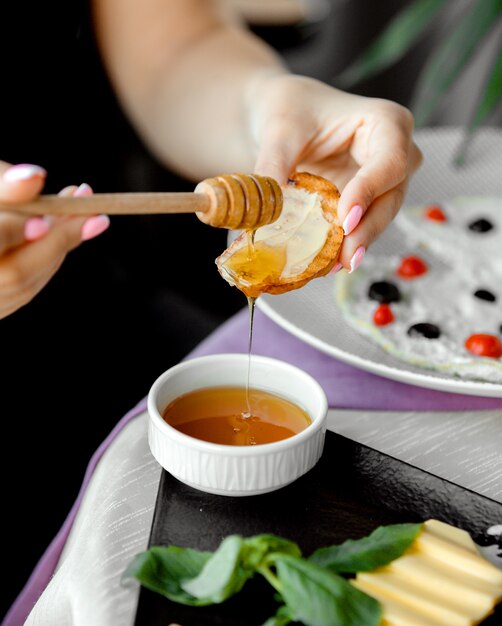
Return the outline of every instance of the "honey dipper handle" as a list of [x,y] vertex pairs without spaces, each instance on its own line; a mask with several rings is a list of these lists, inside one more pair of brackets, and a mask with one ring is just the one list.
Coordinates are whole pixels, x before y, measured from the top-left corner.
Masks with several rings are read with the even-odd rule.
[[91,196],[75,197],[63,197],[55,195],[44,195],[31,202],[12,204],[0,203],[0,211],[8,211],[31,215],[88,215],[101,214],[116,215],[139,214],[156,214],[205,212],[209,210],[211,202],[209,197],[203,193],[179,192],[181,193],[135,193],[95,194]]

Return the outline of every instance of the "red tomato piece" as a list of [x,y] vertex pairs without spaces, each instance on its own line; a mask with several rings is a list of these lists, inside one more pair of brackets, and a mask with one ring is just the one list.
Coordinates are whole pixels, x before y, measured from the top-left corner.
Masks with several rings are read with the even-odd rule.
[[415,256],[409,256],[404,258],[403,258],[400,265],[396,271],[396,274],[400,277],[404,279],[413,279],[417,277],[422,275],[428,271],[428,267],[426,263],[419,257]]
[[438,222],[443,222],[447,221],[447,218],[441,207],[433,205],[427,208],[425,212],[425,217],[430,220]]
[[376,326],[384,326],[392,323],[395,319],[393,312],[389,304],[381,303],[375,310],[373,314],[373,320]]
[[502,357],[502,343],[496,335],[484,334],[472,334],[465,342],[465,346],[469,351],[477,356],[496,358]]

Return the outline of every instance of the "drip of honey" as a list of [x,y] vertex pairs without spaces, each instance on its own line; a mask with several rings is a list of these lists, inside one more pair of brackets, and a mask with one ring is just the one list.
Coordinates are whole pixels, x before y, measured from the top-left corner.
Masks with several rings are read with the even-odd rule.
[[286,263],[286,256],[287,252],[285,246],[271,246],[263,241],[253,242],[251,234],[248,232],[248,244],[243,246],[235,252],[224,263],[225,269],[235,282],[237,287],[248,297],[257,298],[261,293],[257,286],[265,282],[271,284],[278,283]]
[[[254,242],[255,231],[247,231],[247,245],[243,246],[226,261],[225,266],[227,271],[236,281],[236,285],[246,296],[248,301],[249,319],[248,366],[246,389],[249,390],[250,382],[251,360],[255,303],[261,292],[256,287],[265,279],[272,281],[280,277],[286,262],[286,249],[282,247],[272,247],[263,242]],[[246,418],[251,416],[251,412],[248,390],[246,396],[247,407],[242,416]]]
[[255,231],[247,231],[247,243],[231,255],[225,262],[225,270],[239,289],[247,296],[249,313],[248,368],[245,388],[224,387],[197,391],[180,398],[167,408],[164,417],[167,422],[182,432],[202,440],[229,445],[252,445],[269,443],[287,438],[306,428],[311,422],[307,413],[288,400],[261,390],[250,389],[252,365],[251,359],[255,303],[261,293],[259,285],[278,282],[286,265],[287,251],[285,246],[270,246],[264,241],[255,241]]
[[[304,410],[287,399],[263,390],[237,387],[216,387],[196,390],[181,396],[168,405],[163,414],[164,420],[179,431],[198,439],[219,444],[240,446],[265,444],[285,439],[305,429],[312,422]],[[249,417],[242,415],[248,411],[248,403],[251,410]]]
[[250,417],[252,412],[251,411],[250,400],[249,396],[250,382],[251,362],[252,344],[253,337],[254,315],[255,308],[256,298],[247,297],[248,302],[249,320],[249,328],[248,351],[248,366],[246,386],[246,396],[247,410],[243,417]]

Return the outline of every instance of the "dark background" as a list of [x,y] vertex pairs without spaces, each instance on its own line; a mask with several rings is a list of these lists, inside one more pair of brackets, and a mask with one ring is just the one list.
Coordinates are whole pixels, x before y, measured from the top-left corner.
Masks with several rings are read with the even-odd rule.
[[[0,459],[3,497],[4,581],[0,598],[0,617],[8,609],[44,550],[59,529],[76,496],[90,456],[121,416],[145,396],[157,375],[185,356],[199,341],[245,304],[243,296],[220,278],[213,261],[225,247],[226,231],[208,228],[192,216],[113,217],[109,231],[72,252],[52,281],[30,304],[0,322],[0,383],[4,449]],[[194,184],[169,171],[151,156],[124,117],[108,83],[95,48],[86,3],[64,0],[43,3],[29,0],[1,5],[0,44],[3,59],[0,98],[0,158],[8,161],[40,164],[49,172],[46,189],[50,194],[69,184],[89,183],[96,192],[182,190],[193,190]],[[334,83],[334,77],[406,1],[332,0],[329,13],[292,27],[259,29],[259,34],[277,48],[293,70]],[[430,38],[419,45],[392,69],[357,87],[356,92],[409,103],[415,77],[430,47]]]

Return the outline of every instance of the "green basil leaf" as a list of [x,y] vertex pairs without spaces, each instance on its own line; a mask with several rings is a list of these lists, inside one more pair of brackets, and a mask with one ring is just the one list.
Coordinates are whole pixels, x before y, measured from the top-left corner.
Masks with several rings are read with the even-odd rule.
[[285,626],[290,623],[293,619],[290,610],[287,606],[283,605],[279,607],[279,608],[275,616],[268,619],[262,626]]
[[387,564],[402,555],[413,542],[423,526],[422,524],[398,524],[379,527],[368,536],[355,540],[348,540],[337,546],[332,546],[319,549],[309,557],[309,561],[338,573],[355,573],[363,571],[370,571],[376,568]]
[[184,604],[195,606],[201,606],[208,603],[198,599],[183,590],[181,586],[183,581],[196,577],[210,558],[212,553],[199,551],[188,548],[182,548],[174,546],[165,547],[157,546],[136,556],[126,570],[124,577],[134,577],[144,586],[151,590],[161,594],[173,601]]
[[478,45],[482,44],[487,34],[497,23],[497,19],[502,12],[502,0],[478,0],[464,16],[449,37],[431,54],[419,75],[411,108],[414,113],[416,125],[421,126],[425,125],[444,95],[448,90],[471,58]]
[[263,563],[267,555],[272,553],[279,552],[283,554],[288,554],[300,557],[301,553],[300,549],[296,543],[277,536],[272,534],[261,534],[250,537],[244,539],[244,545],[242,553],[243,565],[251,570],[256,571]]
[[337,86],[347,88],[385,69],[400,59],[414,44],[420,37],[447,0],[416,0],[397,14],[390,22],[382,34],[348,67],[336,79]]
[[358,590],[343,578],[307,560],[295,557],[278,555],[275,561],[277,576],[281,584],[280,592],[292,615],[294,620],[303,622],[306,626],[376,626],[380,623],[382,612],[380,604],[373,598]]
[[251,576],[253,572],[243,567],[241,555],[244,543],[242,537],[234,534],[224,539],[217,550],[211,556],[204,565],[198,576],[181,584],[182,589],[190,595],[208,603],[220,603],[241,590],[247,579]]

